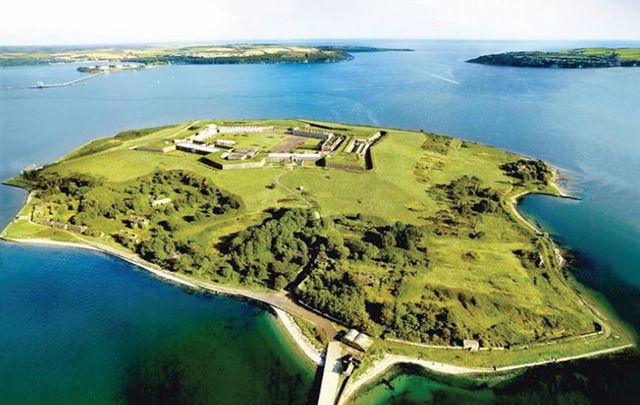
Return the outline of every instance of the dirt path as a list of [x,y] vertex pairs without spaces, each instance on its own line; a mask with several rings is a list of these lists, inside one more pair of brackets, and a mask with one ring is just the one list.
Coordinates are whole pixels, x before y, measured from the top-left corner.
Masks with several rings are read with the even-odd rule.
[[274,182],[280,187],[284,189],[285,191],[291,195],[296,197],[303,201],[308,207],[312,208],[313,206],[302,194],[295,191],[286,186],[280,181],[281,177],[282,177],[288,173],[289,172],[284,172],[279,174],[274,178]]
[[172,135],[171,136],[171,137],[175,137],[179,135],[183,132],[187,130],[193,126],[200,122],[200,120],[196,120],[190,123],[186,126]]

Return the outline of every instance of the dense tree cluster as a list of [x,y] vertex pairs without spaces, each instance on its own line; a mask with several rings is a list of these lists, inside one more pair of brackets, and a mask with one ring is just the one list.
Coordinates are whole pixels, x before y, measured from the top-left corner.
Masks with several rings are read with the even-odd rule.
[[302,301],[335,318],[351,326],[370,333],[377,333],[378,329],[371,319],[366,306],[366,295],[358,281],[351,273],[342,269],[333,262],[321,271],[315,271],[309,275],[299,293]]
[[[208,271],[217,268],[208,258],[209,254],[207,247],[194,241],[181,241],[175,234],[185,229],[188,225],[240,209],[241,203],[237,197],[224,192],[211,183],[209,179],[181,170],[157,172],[125,183],[106,183],[100,179],[86,174],[72,174],[64,176],[52,172],[39,173],[31,179],[39,197],[47,204],[59,207],[54,211],[65,216],[51,219],[85,227],[88,236],[99,236],[106,232],[120,244],[135,251],[147,260],[172,270],[190,272],[194,268]],[[153,204],[158,200],[167,199],[165,204]]]
[[[371,333],[378,334],[389,326],[380,314],[382,304],[378,298],[367,293],[366,288],[375,287],[388,289],[396,296],[403,278],[418,271],[426,271],[429,265],[428,252],[422,241],[425,232],[424,228],[398,222],[389,225],[377,219],[357,215],[352,217],[342,217],[335,220],[336,227],[343,234],[348,236],[344,238],[344,249],[346,257],[343,253],[338,261],[336,256],[310,273],[299,292],[301,299],[310,305],[346,323]],[[349,268],[349,263],[363,262],[368,266],[373,266],[385,269],[385,276],[376,278],[367,272],[360,273]],[[388,317],[389,322],[394,317]]]
[[229,263],[233,269],[239,273],[243,281],[264,285],[279,290],[295,279],[297,274],[308,264],[310,257],[315,257],[320,250],[327,251],[331,256],[339,257],[340,253],[336,251],[340,241],[339,236],[331,230],[331,220],[315,219],[313,215],[309,210],[297,209],[275,211],[272,216],[259,225],[253,226],[239,233],[222,244],[221,249],[229,256]]
[[392,319],[388,319],[385,325],[386,329],[393,332],[398,337],[406,340],[431,342],[435,344],[451,344],[460,345],[463,339],[467,336],[461,332],[459,325],[453,320],[448,309],[444,307],[430,303],[424,302],[399,303],[395,308]]
[[86,174],[74,173],[64,176],[54,172],[30,172],[33,173],[31,180],[34,188],[38,190],[36,195],[40,198],[46,198],[55,194],[61,193],[67,196],[75,198],[79,198],[91,189],[102,185],[103,181],[97,177]]
[[479,214],[496,212],[499,207],[499,194],[488,187],[482,187],[482,183],[479,177],[466,175],[452,181],[448,184],[440,186],[445,192],[448,199],[451,203],[453,209],[462,216],[467,218],[473,215]]
[[501,165],[501,169],[504,170],[507,175],[518,179],[524,182],[535,181],[547,184],[553,175],[553,171],[546,163],[541,160],[520,159],[516,161],[507,163]]
[[447,154],[449,150],[451,144],[452,138],[440,135],[432,134],[428,134],[420,147],[424,150],[431,151],[442,154]]
[[490,188],[482,186],[482,182],[478,177],[465,175],[457,179],[453,179],[450,183],[437,185],[431,189],[436,196],[447,203],[448,208],[437,211],[434,215],[429,218],[433,231],[437,235],[458,235],[461,230],[466,230],[471,238],[478,239],[485,234],[480,231],[476,231],[476,227],[482,215],[501,212],[500,197],[498,193]]

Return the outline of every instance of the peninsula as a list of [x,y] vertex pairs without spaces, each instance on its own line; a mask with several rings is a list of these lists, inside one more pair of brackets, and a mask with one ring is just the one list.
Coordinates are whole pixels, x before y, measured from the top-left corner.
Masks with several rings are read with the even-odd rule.
[[[631,346],[633,339],[602,310],[595,306],[563,270],[561,258],[550,237],[525,220],[516,210],[517,200],[528,193],[562,194],[554,184],[555,170],[544,162],[469,141],[424,132],[303,120],[198,120],[176,125],[127,131],[83,145],[52,164],[29,167],[7,183],[31,191],[25,205],[0,236],[8,240],[90,247],[124,258],[164,278],[196,288],[244,296],[270,304],[284,314],[287,329],[300,328],[292,334],[313,347],[305,352],[316,362],[331,365],[322,376],[321,398],[338,398],[340,391],[349,394],[396,362],[411,362],[443,372],[474,374],[506,371],[554,361],[608,353]],[[323,361],[318,354],[328,345]]]
[[0,66],[28,65],[37,64],[94,62],[117,63],[133,63],[145,65],[180,64],[261,64],[284,63],[330,63],[353,59],[352,53],[394,51],[411,51],[411,49],[381,48],[365,46],[316,46],[265,44],[233,44],[227,45],[167,46],[97,47],[0,47]]
[[466,61],[469,63],[492,65],[522,67],[547,68],[596,68],[619,67],[640,67],[640,48],[581,48],[568,50],[552,52],[529,51],[519,52],[513,52],[485,55]]

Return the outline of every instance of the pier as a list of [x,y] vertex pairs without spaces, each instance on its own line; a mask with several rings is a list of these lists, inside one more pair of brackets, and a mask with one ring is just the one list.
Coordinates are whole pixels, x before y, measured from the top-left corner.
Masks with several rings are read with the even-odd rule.
[[331,341],[327,347],[318,401],[318,405],[335,405],[337,399],[340,377],[342,373],[342,365],[339,359],[342,353],[341,343],[337,341]]
[[96,73],[69,81],[60,83],[54,83],[48,84],[41,82],[36,83],[35,85],[29,86],[29,88],[34,89],[41,89],[52,88],[72,86],[78,83],[88,80],[103,73]]

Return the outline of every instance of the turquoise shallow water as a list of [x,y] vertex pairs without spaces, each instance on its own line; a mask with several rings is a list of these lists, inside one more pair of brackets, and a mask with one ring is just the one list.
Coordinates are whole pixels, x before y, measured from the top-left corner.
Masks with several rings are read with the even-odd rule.
[[[385,375],[380,383],[366,388],[353,401],[355,405],[374,404],[422,404],[426,403],[449,404],[576,404],[601,403],[629,404],[636,403],[640,390],[636,383],[640,377],[640,370],[637,365],[640,360],[637,355],[624,354],[602,359],[591,359],[536,368],[514,375],[486,378],[478,378],[470,379],[458,377],[445,376],[427,372],[422,369],[406,365],[395,368]],[[618,372],[614,379],[608,372],[614,370]]]
[[291,350],[290,343],[275,325],[270,314],[259,307],[233,299],[191,292],[155,279],[129,264],[101,254],[85,251],[4,244],[0,277],[0,345],[3,349],[0,366],[1,403],[58,403],[175,401],[185,403],[305,403],[309,395],[315,371]]
[[[580,256],[578,278],[604,294],[622,317],[640,330],[640,158],[640,96],[640,69],[571,70],[546,70],[503,68],[464,64],[464,60],[483,53],[518,49],[563,48],[591,45],[587,43],[425,41],[367,42],[373,45],[412,47],[417,52],[361,54],[348,63],[311,65],[170,66],[142,72],[121,72],[98,77],[78,86],[45,90],[7,89],[43,82],[66,81],[80,76],[72,65],[8,68],[0,69],[0,178],[12,176],[28,163],[51,161],[86,141],[125,129],[166,124],[196,118],[298,117],[431,130],[491,144],[547,160],[566,170],[569,189],[583,200],[576,202],[540,197],[525,198],[522,209],[542,224],[561,242]],[[141,387],[137,398],[151,397],[164,386],[189,386],[180,392],[195,391],[206,397],[218,389],[245,401],[246,387],[260,387],[266,381],[282,392],[298,387],[308,391],[312,377],[299,384],[288,375],[270,373],[272,360],[259,361],[259,355],[290,362],[293,374],[305,373],[288,353],[292,347],[278,343],[270,318],[258,316],[248,324],[235,320],[226,328],[207,329],[208,322],[218,325],[256,309],[241,302],[193,296],[137,273],[138,281],[123,284],[131,270],[117,261],[93,253],[18,246],[0,242],[1,283],[0,336],[11,352],[0,354],[0,380],[15,402],[27,402],[34,397],[60,398],[100,391],[95,401],[120,400],[123,386]],[[225,363],[237,365],[237,372],[207,367],[207,378],[195,378],[200,372],[171,372],[166,363],[178,353],[193,353],[187,369],[200,370],[217,361],[208,346],[228,352]],[[17,211],[25,195],[22,191],[0,186],[0,222],[4,224]],[[126,285],[126,295],[106,302],[103,294],[116,291]],[[148,281],[157,295],[150,301],[143,299]],[[138,382],[133,384],[127,370],[138,369]],[[614,43],[605,45],[634,46],[640,43]],[[267,390],[259,390],[260,398],[267,401]],[[91,332],[80,333],[74,322]],[[236,338],[242,329],[247,341]],[[94,308],[84,314],[79,307]],[[90,280],[101,279],[100,288]],[[38,290],[41,280],[50,282]],[[121,329],[113,324],[130,325]]]

